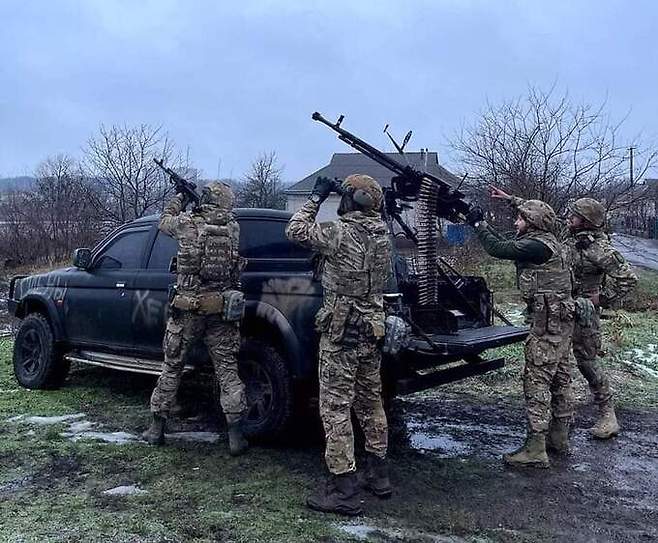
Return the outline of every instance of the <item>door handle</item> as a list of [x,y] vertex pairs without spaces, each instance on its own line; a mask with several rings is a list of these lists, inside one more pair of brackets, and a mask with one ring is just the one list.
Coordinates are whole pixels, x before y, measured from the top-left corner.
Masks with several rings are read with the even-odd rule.
[[116,285],[117,288],[124,288],[125,286],[125,282],[117,282]]

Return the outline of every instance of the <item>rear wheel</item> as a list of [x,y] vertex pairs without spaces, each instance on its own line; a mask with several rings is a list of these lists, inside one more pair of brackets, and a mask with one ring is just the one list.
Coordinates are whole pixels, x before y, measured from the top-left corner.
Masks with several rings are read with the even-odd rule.
[[[239,358],[239,374],[245,386],[247,405],[247,411],[243,420],[243,430],[246,436],[258,440],[270,441],[282,437],[291,418],[293,407],[293,391],[290,374],[284,360],[277,350],[270,345],[259,340],[248,338],[243,343]],[[215,387],[218,400],[219,396],[218,384]]]
[[19,328],[14,345],[13,356],[14,373],[18,382],[24,387],[31,389],[50,389],[60,387],[68,375],[70,364],[62,358],[56,347],[52,331],[48,319],[39,313],[33,313],[24,318]]

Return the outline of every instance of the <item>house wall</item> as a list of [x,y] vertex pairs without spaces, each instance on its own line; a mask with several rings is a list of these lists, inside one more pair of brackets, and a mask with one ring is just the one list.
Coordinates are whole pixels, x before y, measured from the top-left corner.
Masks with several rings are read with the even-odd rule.
[[[337,195],[333,194],[321,205],[317,218],[317,222],[323,222],[337,219],[337,213],[336,212],[341,198]],[[308,200],[308,195],[287,195],[286,210],[293,213],[302,207],[302,205]]]

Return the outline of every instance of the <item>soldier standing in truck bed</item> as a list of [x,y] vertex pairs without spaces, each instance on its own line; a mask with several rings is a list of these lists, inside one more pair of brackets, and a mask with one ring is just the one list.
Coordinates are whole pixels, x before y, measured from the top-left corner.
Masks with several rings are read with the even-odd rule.
[[519,449],[503,456],[504,462],[515,466],[550,467],[547,449],[557,450],[568,446],[568,429],[572,416],[572,394],[570,352],[574,321],[574,302],[571,296],[572,283],[567,251],[553,233],[556,217],[552,208],[540,200],[525,200],[511,196],[492,186],[492,197],[508,200],[518,213],[516,221],[517,237],[512,240],[503,239],[483,219],[482,211],[476,207],[468,215],[467,220],[474,228],[486,252],[495,257],[514,261],[517,268],[518,286],[524,299],[531,330],[525,345],[525,361],[523,380],[528,425],[526,443]]
[[601,349],[600,308],[606,308],[620,299],[634,288],[637,282],[637,278],[622,255],[612,247],[608,235],[604,232],[605,220],[605,210],[599,202],[590,198],[580,198],[568,207],[568,223],[570,235],[565,241],[570,250],[575,282],[574,296],[590,300],[595,308],[585,318],[577,317],[573,339],[573,351],[580,371],[587,380],[598,408],[598,416],[595,424],[589,431],[597,439],[607,439],[618,434],[620,430],[614,408],[613,396],[608,377],[596,357]]
[[365,487],[380,498],[390,497],[392,492],[385,459],[387,450],[388,432],[381,394],[382,390],[380,371],[381,355],[379,344],[384,335],[385,317],[383,303],[383,288],[391,272],[391,246],[387,229],[381,218],[382,190],[374,179],[365,175],[349,175],[341,185],[342,197],[338,211],[339,221],[317,224],[315,220],[321,204],[334,188],[331,180],[318,177],[310,199],[292,217],[287,228],[288,238],[319,252],[323,257],[322,283],[324,290],[323,306],[316,315],[316,327],[321,333],[319,358],[320,412],[326,436],[325,460],[330,473],[326,486],[308,498],[307,505],[314,510],[351,515],[362,513],[355,471],[354,442],[351,414],[352,407],[365,435],[365,447],[367,454]]
[[240,345],[239,322],[243,300],[238,290],[241,270],[245,262],[239,255],[239,226],[232,213],[234,198],[230,186],[215,181],[204,188],[199,205],[190,212],[183,211],[188,203],[185,195],[179,194],[168,203],[161,217],[159,229],[178,241],[176,286],[170,297],[170,312],[163,345],[165,356],[162,372],[151,397],[152,425],[142,436],[151,444],[163,444],[166,420],[175,401],[186,357],[195,341],[202,338],[208,350],[220,388],[220,402],[227,421],[230,452],[234,456],[245,451],[248,445],[243,435],[241,423],[246,407],[245,389],[238,373],[237,355]]

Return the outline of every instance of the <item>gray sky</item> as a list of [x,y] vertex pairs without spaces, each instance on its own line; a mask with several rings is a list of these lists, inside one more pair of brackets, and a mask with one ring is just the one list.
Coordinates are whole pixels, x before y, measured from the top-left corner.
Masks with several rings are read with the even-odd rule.
[[241,177],[258,152],[275,150],[283,166],[285,181],[295,181],[325,164],[332,152],[350,150],[326,128],[309,120],[315,109],[331,119],[346,114],[345,128],[390,151],[382,131],[385,122],[400,137],[410,128],[415,132],[409,148],[438,150],[443,162],[453,166],[446,141],[487,103],[524,94],[530,84],[546,88],[556,82],[575,99],[596,102],[606,99],[612,116],[622,117],[630,111],[625,133],[630,138],[640,132],[652,139],[656,132],[656,95],[658,87],[656,15],[658,3],[593,0],[547,1],[481,1],[453,0],[378,2],[332,0],[324,2],[173,0],[72,1],[0,0],[0,177],[31,174],[39,161],[58,152],[79,156],[85,141],[102,123],[161,124],[183,152],[189,145],[191,160],[209,176],[215,176],[221,159],[221,176]]

